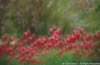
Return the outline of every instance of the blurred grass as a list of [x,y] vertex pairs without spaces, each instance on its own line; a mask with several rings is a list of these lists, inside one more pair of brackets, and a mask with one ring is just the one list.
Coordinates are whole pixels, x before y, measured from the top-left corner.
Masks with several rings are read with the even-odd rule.
[[12,61],[4,63],[4,61],[1,63],[0,64],[7,65],[63,65],[63,63],[80,63],[84,62],[88,63],[92,61],[92,59],[84,56],[85,57],[74,56],[76,57],[72,56],[72,51],[66,52],[61,55],[56,55],[57,50],[53,49],[47,54],[49,55],[42,56],[41,59],[43,57],[44,60],[43,63],[40,64],[36,63],[32,64],[24,63],[19,63],[17,60],[13,59]]

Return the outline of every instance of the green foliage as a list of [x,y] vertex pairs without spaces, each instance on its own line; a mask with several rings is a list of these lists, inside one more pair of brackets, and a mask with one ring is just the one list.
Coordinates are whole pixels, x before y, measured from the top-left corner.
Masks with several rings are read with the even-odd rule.
[[[59,2],[55,1],[54,2],[50,1],[43,0],[39,1],[33,0],[35,1],[31,0],[24,0],[18,1],[14,0],[10,0],[8,3],[7,9],[8,11],[6,12],[4,21],[6,21],[6,23],[4,23],[3,28],[2,34],[4,33],[15,34],[20,35],[25,31],[28,29],[29,29],[33,32],[31,33],[34,33],[38,35],[43,35],[48,33],[48,29],[52,26],[55,25],[59,26],[63,29],[64,33],[65,31],[69,31],[70,29],[69,20],[66,19],[58,15],[59,13],[61,16],[62,12],[60,14],[60,10],[57,14],[56,12],[58,12],[55,10],[58,10],[58,5],[59,7],[63,2],[64,4],[64,1],[59,5]],[[60,7],[61,9],[59,10],[63,9],[64,11],[64,8],[62,8],[66,3]],[[56,3],[57,3],[58,3],[57,5]],[[57,8],[55,8],[56,6]]]
[[[61,55],[56,55],[57,50],[53,49],[48,53],[49,54],[41,57],[45,58],[42,60],[44,60],[42,64],[41,65],[63,65],[63,63],[77,63],[84,62],[88,63],[92,61],[92,59],[84,56],[84,57],[75,56],[74,58],[72,55],[72,51],[67,52]],[[6,61],[4,61],[1,63],[0,64],[7,65],[30,65],[29,63],[19,63],[17,60],[13,59],[12,61],[6,63],[2,63]],[[41,64],[36,63],[34,64],[31,65],[40,65]]]

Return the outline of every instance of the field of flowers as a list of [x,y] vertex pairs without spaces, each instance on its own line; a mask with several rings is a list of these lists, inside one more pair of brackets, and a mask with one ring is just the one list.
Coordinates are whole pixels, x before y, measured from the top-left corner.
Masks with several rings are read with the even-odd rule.
[[78,62],[76,63],[83,62],[93,62],[93,59],[92,59],[95,55],[99,57],[100,51],[99,38],[100,40],[100,31],[96,31],[98,32],[92,34],[85,32],[85,30],[81,28],[78,28],[74,30],[69,34],[68,34],[64,37],[62,36],[62,32],[61,28],[56,28],[58,27],[54,26],[53,27],[49,29],[48,34],[43,36],[38,37],[34,34],[32,34],[30,30],[27,30],[22,36],[18,37],[15,35],[11,36],[8,34],[4,34],[1,39],[0,50],[0,59],[3,58],[3,62],[4,61],[8,62],[8,64],[13,61],[14,62],[16,62],[12,64],[20,63],[19,64],[21,63],[22,65],[22,63],[26,65],[29,64],[29,65],[32,64],[40,64],[44,63],[43,65],[45,64],[45,62],[49,65],[55,63],[57,65],[61,64],[62,62],[62,64],[68,62]]

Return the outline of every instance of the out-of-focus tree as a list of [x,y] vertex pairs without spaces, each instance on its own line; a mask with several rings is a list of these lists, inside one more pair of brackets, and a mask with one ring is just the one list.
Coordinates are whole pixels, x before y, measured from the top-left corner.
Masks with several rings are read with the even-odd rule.
[[6,7],[8,3],[8,0],[0,0],[0,36],[3,29],[3,26],[5,22],[4,19],[4,17],[6,13],[7,12]]
[[5,23],[5,28],[6,26],[8,27],[4,29],[7,31],[5,32],[13,32],[11,33],[16,32],[17,33],[18,32],[22,33],[24,31],[28,28],[31,29],[32,32],[37,32],[40,24],[41,24],[41,20],[43,19],[41,19],[43,15],[44,15],[46,11],[44,10],[45,8],[45,4],[46,0],[10,0],[10,1],[7,7],[8,10],[6,11],[8,11],[5,17],[5,21],[7,21],[6,25]]
[[[2,32],[3,33],[8,33],[13,34],[11,33],[21,34],[29,28],[32,32],[40,35],[42,34],[46,34],[48,30],[48,28],[49,28],[54,25],[61,26],[62,28],[64,23],[64,22],[63,21],[62,24],[59,23],[61,22],[60,19],[63,19],[61,20],[64,21],[63,16],[62,18],[61,18],[60,17],[56,15],[55,10],[56,3],[60,3],[56,1],[58,0],[53,1],[55,0],[49,0],[51,1],[47,0],[9,0],[9,2],[7,6],[6,7],[7,11],[6,9],[7,13],[5,14],[4,21],[5,21],[7,22],[3,25],[4,29]],[[68,25],[68,23],[65,23],[67,24],[63,26],[69,26]],[[65,28],[62,29],[65,30]]]
[[[81,27],[83,27],[87,29],[89,28],[86,27],[90,27],[89,29],[90,31],[93,28],[97,28],[93,26],[92,26],[92,25],[92,23],[95,23],[90,21],[99,21],[99,15],[95,14],[95,16],[94,18],[94,14],[90,14],[91,11],[95,12],[98,11],[99,13],[99,5],[95,6],[95,5],[100,2],[97,2],[100,0],[9,0],[5,1],[7,0],[1,0],[3,1],[0,0],[2,3],[2,1],[6,3],[5,4],[1,3],[0,6],[3,4],[2,10],[0,10],[1,11],[0,14],[4,14],[2,15],[0,15],[2,21],[3,19],[3,25],[1,21],[0,23],[1,23],[0,26],[1,26],[0,28],[3,27],[2,33],[11,33],[22,34],[25,30],[29,28],[34,33],[42,35],[40,34],[46,34],[48,29],[49,28],[54,25],[61,27],[63,30],[63,32],[69,32],[70,28]],[[5,13],[2,13],[3,12]],[[4,23],[5,22],[7,23]]]

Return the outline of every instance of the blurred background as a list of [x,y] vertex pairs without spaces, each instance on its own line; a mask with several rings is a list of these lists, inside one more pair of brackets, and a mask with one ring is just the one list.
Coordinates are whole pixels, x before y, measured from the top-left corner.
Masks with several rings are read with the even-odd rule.
[[47,34],[48,30],[51,26],[56,25],[58,27],[62,28],[63,32],[63,34],[69,33],[72,29],[78,27],[82,27],[86,29],[86,31],[90,32],[94,32],[100,28],[99,23],[100,25],[100,0],[0,0],[0,36],[5,33],[9,33],[10,35],[15,34],[20,35],[25,31],[28,29],[29,29],[34,33],[38,35],[42,35]]

